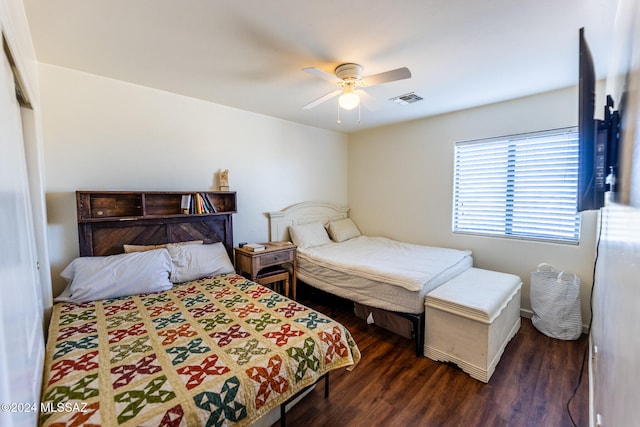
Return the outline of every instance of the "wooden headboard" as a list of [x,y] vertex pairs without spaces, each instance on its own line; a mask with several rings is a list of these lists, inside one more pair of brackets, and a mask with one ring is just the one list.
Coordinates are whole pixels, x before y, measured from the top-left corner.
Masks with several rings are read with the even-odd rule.
[[268,213],[270,230],[270,241],[286,241],[290,240],[288,229],[293,225],[319,222],[326,224],[331,221],[343,219],[348,217],[349,208],[339,207],[327,202],[309,201],[293,205],[282,210]]
[[[124,252],[123,245],[156,245],[197,240],[202,240],[205,244],[222,242],[226,248],[230,258],[233,259],[233,230],[231,216],[235,211],[235,204],[232,211],[205,215],[176,214],[172,213],[164,215],[155,214],[114,218],[88,218],[80,212],[86,212],[86,199],[78,196],[78,237],[80,245],[80,256],[102,256],[119,254]],[[118,202],[122,205],[124,203],[121,198]]]
[[103,256],[124,253],[123,244],[141,245],[152,245],[197,240],[203,240],[205,244],[220,242],[224,244],[231,259],[233,259],[233,240],[231,218],[230,213],[216,216],[204,217],[159,218],[130,221],[110,221],[78,224],[79,236],[80,256]]

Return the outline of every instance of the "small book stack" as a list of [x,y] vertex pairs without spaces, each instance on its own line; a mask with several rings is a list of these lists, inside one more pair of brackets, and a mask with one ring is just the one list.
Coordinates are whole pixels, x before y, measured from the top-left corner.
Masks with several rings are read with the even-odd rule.
[[243,246],[243,248],[245,248],[250,251],[254,252],[258,252],[263,251],[267,248],[264,245],[260,244],[252,243],[248,243]]

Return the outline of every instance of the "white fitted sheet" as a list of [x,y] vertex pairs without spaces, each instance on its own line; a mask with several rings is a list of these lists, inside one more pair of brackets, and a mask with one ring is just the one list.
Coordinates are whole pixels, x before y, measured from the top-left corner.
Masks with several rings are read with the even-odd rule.
[[427,293],[471,267],[474,263],[470,251],[431,247],[406,243],[379,237],[362,236],[342,243],[332,243],[298,251],[297,277],[307,284],[329,293],[366,305],[392,311],[417,314],[424,312],[424,298]]

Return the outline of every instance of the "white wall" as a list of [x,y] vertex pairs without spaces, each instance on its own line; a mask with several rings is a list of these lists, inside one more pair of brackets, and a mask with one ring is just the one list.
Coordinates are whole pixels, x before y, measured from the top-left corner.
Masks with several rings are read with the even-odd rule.
[[572,126],[577,126],[577,88],[563,90],[363,132],[349,136],[349,203],[352,217],[366,234],[376,234],[416,243],[472,250],[475,266],[519,275],[523,280],[522,308],[529,311],[529,274],[540,262],[548,262],[560,269],[577,273],[582,279],[583,324],[590,319],[589,302],[594,256],[596,214],[588,213],[582,215],[581,243],[577,246],[453,234],[451,228],[454,142]]
[[347,137],[343,134],[322,130],[136,85],[40,63],[41,92],[47,185],[47,202],[54,295],[59,294],[65,285],[58,274],[78,253],[75,199],[75,190],[216,190],[214,177],[220,169],[229,169],[230,189],[238,192],[238,212],[233,219],[235,241],[268,241],[268,223],[265,214],[305,200],[325,200],[340,205],[347,205]]
[[[637,403],[640,377],[640,340],[636,326],[640,296],[638,281],[640,273],[640,209],[621,205],[612,204],[603,210],[603,228],[597,267],[596,283],[594,289],[594,319],[591,336],[590,378],[591,394],[591,415],[592,425],[631,427],[637,426],[640,419],[640,408]],[[596,424],[596,415],[602,419],[601,424]],[[636,164],[633,168],[637,171],[640,165]],[[639,196],[636,188],[634,196]]]
[[593,294],[593,322],[590,339],[591,351],[589,360],[590,374],[590,426],[636,427],[640,422],[640,408],[637,397],[640,391],[640,335],[637,328],[638,310],[640,299],[640,150],[640,28],[637,24],[640,20],[640,4],[635,0],[624,1],[619,4],[616,26],[616,42],[612,47],[612,57],[618,57],[607,78],[607,87],[616,100],[626,91],[627,103],[621,114],[623,121],[620,144],[620,166],[617,178],[618,190],[614,200],[630,205],[611,203],[602,211],[602,228]]

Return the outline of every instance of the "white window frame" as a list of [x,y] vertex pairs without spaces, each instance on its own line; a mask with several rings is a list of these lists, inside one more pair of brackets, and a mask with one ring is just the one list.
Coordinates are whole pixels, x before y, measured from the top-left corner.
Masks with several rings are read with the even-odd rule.
[[478,140],[455,142],[452,223],[452,231],[457,234],[467,234],[571,244],[578,244],[580,240],[580,215],[576,210],[578,167],[578,127],[559,129]]

